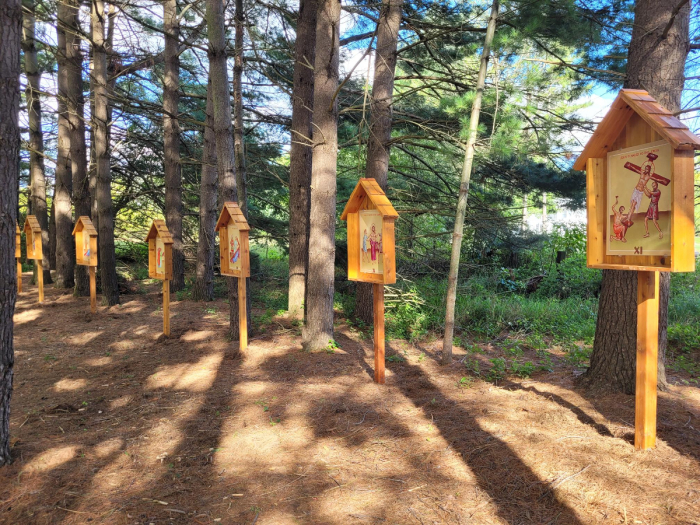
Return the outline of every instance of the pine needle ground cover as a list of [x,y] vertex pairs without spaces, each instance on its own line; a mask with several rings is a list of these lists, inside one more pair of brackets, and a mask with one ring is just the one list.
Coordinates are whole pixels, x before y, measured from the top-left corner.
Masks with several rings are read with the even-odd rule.
[[[669,373],[671,389],[659,396],[659,443],[657,449],[637,454],[633,448],[634,398],[622,395],[588,398],[574,387],[574,377],[586,367],[588,341],[563,336],[566,330],[595,323],[587,314],[558,331],[507,326],[511,319],[504,294],[487,313],[503,321],[498,332],[461,332],[452,367],[439,367],[440,338],[427,327],[424,335],[389,340],[386,387],[372,383],[371,337],[338,312],[335,343],[322,353],[302,352],[299,326],[253,299],[256,324],[246,355],[237,354],[237,341],[227,341],[228,305],[222,300],[205,303],[182,299],[172,302],[172,338],[161,338],[160,298],[156,287],[146,281],[117,307],[100,306],[96,317],[90,315],[85,301],[49,287],[41,307],[25,273],[25,289],[16,311],[17,372],[11,422],[14,463],[0,472],[0,523],[162,523],[322,523],[695,523],[700,517],[700,392],[691,363],[698,363],[697,333],[676,321],[670,331],[673,354],[685,356],[685,368],[672,358]],[[573,300],[512,298],[520,319],[566,318],[555,309],[575,310]],[[691,295],[679,296],[685,303],[671,305],[674,319],[694,320]],[[256,295],[273,300],[278,291],[269,284]],[[477,298],[463,306],[475,318]]]

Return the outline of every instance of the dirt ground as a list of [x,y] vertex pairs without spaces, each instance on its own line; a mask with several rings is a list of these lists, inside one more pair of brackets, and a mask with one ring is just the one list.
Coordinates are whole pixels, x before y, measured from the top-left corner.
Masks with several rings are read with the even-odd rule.
[[[589,400],[573,387],[573,370],[552,349],[555,372],[538,372],[528,380],[510,379],[497,385],[479,380],[469,381],[458,350],[455,364],[446,370],[438,365],[440,340],[418,345],[392,340],[387,354],[399,354],[405,361],[388,361],[386,386],[373,384],[371,340],[338,320],[336,352],[308,354],[301,351],[299,330],[284,319],[274,319],[254,333],[247,353],[238,356],[237,343],[225,340],[228,304],[184,301],[172,304],[172,337],[162,338],[161,298],[153,286],[148,293],[123,296],[123,305],[89,314],[89,301],[47,287],[45,304],[40,306],[27,272],[15,317],[16,365],[11,424],[14,464],[0,470],[0,522],[8,524],[87,523],[142,524],[293,524],[481,524],[700,523],[700,388],[675,385],[659,397],[658,448],[645,452],[633,451],[634,398],[621,395]],[[484,360],[499,355],[495,344],[485,346]]]

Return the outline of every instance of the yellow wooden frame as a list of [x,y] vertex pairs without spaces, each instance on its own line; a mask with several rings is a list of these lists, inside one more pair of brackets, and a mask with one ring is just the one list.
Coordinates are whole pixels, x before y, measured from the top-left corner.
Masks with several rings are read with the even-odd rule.
[[[98,246],[97,239],[98,234],[91,220],[88,216],[80,216],[76,222],[73,232],[75,244],[76,262],[79,265],[97,267],[97,253]],[[85,234],[89,236],[90,250],[90,257],[87,259],[83,257],[82,252],[83,243]]]
[[[586,168],[587,208],[587,264],[590,268],[647,271],[690,272],[695,271],[694,180],[694,149],[700,149],[700,138],[694,135],[677,119],[644,91],[638,90],[622,90],[606,116],[598,127],[574,165],[575,169]],[[673,184],[671,216],[671,255],[607,255],[605,249],[608,232],[607,179],[607,153],[655,142],[664,140],[673,147],[672,176]]]
[[[348,269],[348,280],[381,284],[392,284],[396,282],[395,243],[395,222],[398,214],[375,179],[367,178],[362,178],[355,187],[341,215],[341,219],[347,221]],[[360,271],[360,247],[359,214],[360,210],[378,210],[382,217],[383,274],[372,274]]]
[[25,221],[24,227],[27,255],[27,259],[39,260],[43,260],[42,239],[42,235],[41,228],[38,221],[34,215],[28,215]]
[[[149,277],[161,280],[172,280],[173,273],[172,266],[172,248],[173,240],[164,220],[156,219],[153,222],[145,241],[149,243]],[[156,241],[157,237],[161,239],[164,245],[165,267],[165,273],[156,273]]]
[[[250,277],[250,264],[249,233],[250,227],[242,211],[236,202],[225,202],[222,208],[215,229],[219,233],[220,261],[220,270],[222,275],[234,277]],[[228,225],[233,225],[239,229],[240,235],[240,244],[241,270],[231,268],[229,254]]]

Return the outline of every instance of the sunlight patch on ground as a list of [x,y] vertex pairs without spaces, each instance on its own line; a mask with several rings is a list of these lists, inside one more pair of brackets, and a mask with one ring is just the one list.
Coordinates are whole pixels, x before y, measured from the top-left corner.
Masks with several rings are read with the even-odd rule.
[[117,409],[122,408],[128,405],[132,400],[132,396],[128,395],[125,395],[110,401],[110,409],[114,410]]
[[181,336],[180,340],[186,342],[198,342],[205,341],[210,338],[216,335],[216,332],[209,330],[195,331],[197,330],[190,330]]
[[216,377],[217,371],[224,357],[223,353],[217,352],[203,357],[196,363],[184,363],[159,367],[159,370],[148,378],[146,385],[148,389],[168,388],[180,390],[187,390],[193,392],[203,392],[211,388]]
[[88,383],[86,379],[73,379],[65,378],[58,381],[54,384],[54,390],[58,392],[66,392],[73,391],[85,388]]
[[83,362],[87,365],[90,366],[98,367],[111,365],[113,362],[113,358],[105,356],[106,357],[94,358],[87,359]]
[[[137,348],[143,346],[142,342],[130,340],[122,340],[113,343],[109,345],[109,348],[119,351],[132,350]],[[120,336],[126,336],[132,332],[123,332]]]
[[134,313],[138,312],[144,309],[145,305],[141,302],[137,301],[131,301],[121,305],[119,309],[119,313],[127,314]]
[[42,309],[34,309],[30,310],[27,310],[23,312],[14,314],[14,325],[20,325],[26,323],[31,322],[39,318],[42,312]]
[[22,472],[29,473],[48,472],[71,460],[75,457],[78,447],[74,445],[58,447],[51,448],[35,457],[29,461]]
[[113,438],[102,442],[98,444],[94,447],[93,451],[96,456],[100,458],[104,458],[120,450],[124,445],[123,439],[119,438]]
[[66,340],[69,344],[78,346],[79,345],[86,345],[94,340],[98,337],[103,334],[103,331],[95,331],[93,332],[82,332],[73,336],[66,338]]

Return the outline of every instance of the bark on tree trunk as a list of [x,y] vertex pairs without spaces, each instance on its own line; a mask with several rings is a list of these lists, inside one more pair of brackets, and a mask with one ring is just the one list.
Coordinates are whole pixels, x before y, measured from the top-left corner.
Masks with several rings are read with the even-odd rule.
[[[26,95],[29,129],[30,169],[30,201],[31,213],[36,216],[42,230],[42,239],[43,251],[48,255],[49,251],[49,230],[47,206],[42,123],[42,112],[39,94],[41,90],[40,82],[41,76],[38,65],[35,35],[35,0],[26,0],[24,4],[23,33],[23,42],[22,47],[24,52],[25,72],[27,79]],[[50,268],[50,264],[46,263],[44,270],[44,284],[52,283]]]
[[56,266],[56,257],[55,250],[56,244],[55,211],[55,184],[54,182],[51,208],[49,218],[49,263],[50,269],[55,270]]
[[14,257],[18,199],[17,189],[19,173],[20,138],[19,125],[20,87],[20,54],[22,19],[22,12],[20,0],[6,0],[0,12],[0,211],[0,467],[11,462],[9,431],[10,405],[13,382],[14,351],[13,346],[13,319],[17,290],[16,266]]
[[[374,77],[370,110],[370,124],[367,154],[366,177],[375,179],[386,193],[387,187],[392,121],[392,105],[398,38],[403,0],[383,0],[377,30],[377,42]],[[373,323],[373,285],[369,283],[357,283],[355,316],[369,326]]]
[[211,77],[210,75],[208,85],[206,107],[206,119],[204,132],[202,168],[200,188],[200,199],[199,212],[200,222],[195,285],[193,291],[193,299],[198,300],[211,301],[214,297],[214,268],[215,246],[215,227],[217,219],[217,188],[216,149],[213,126],[213,107]]
[[[225,21],[223,5],[220,0],[206,0],[206,15],[209,39],[209,49],[208,49],[214,111],[214,133],[216,145],[217,166],[219,186],[219,210],[225,201],[238,201],[237,185],[234,160],[234,143],[232,129],[231,105],[226,58],[226,46]],[[232,339],[237,339],[239,331],[237,307],[237,279],[228,278],[228,294],[231,312],[229,333]]]
[[338,143],[337,139],[338,107],[336,94],[339,78],[339,38],[341,5],[339,0],[319,0],[317,14],[316,47],[314,74],[313,144],[308,274],[306,312],[307,316],[303,339],[305,350],[312,351],[327,348],[334,335],[333,327],[334,315],[334,293],[337,159]]
[[[245,142],[243,122],[243,85],[242,81],[243,69],[243,52],[245,25],[245,15],[242,0],[235,0],[236,10],[234,28],[235,32],[234,45],[233,91],[234,105],[234,155],[238,195],[238,203],[244,215],[248,219],[246,182],[247,176],[245,154]],[[231,319],[237,319],[232,324],[231,336],[238,339],[239,333],[234,328],[240,330],[240,324],[238,302],[238,279],[233,279],[236,284],[231,297],[235,300],[230,301],[230,313]],[[249,333],[251,309],[250,279],[246,277],[246,321]]]
[[473,104],[470,119],[469,134],[465,150],[465,156],[461,179],[459,195],[453,235],[446,304],[445,334],[443,343],[442,364],[449,364],[452,360],[452,347],[454,331],[456,295],[457,293],[458,275],[464,223],[469,192],[469,188],[482,99],[487,71],[491,45],[495,31],[499,8],[499,1],[495,0],[492,6],[483,48],[479,72],[476,87],[476,94]]
[[[89,189],[89,178],[87,168],[84,109],[83,82],[82,74],[83,60],[81,49],[81,33],[79,15],[80,5],[77,0],[71,0],[68,4],[69,15],[67,19],[66,53],[67,88],[66,99],[67,113],[70,131],[70,155],[73,191],[73,200],[76,216],[91,216],[91,205]],[[75,293],[79,296],[89,296],[89,275],[87,266],[75,265]]]
[[[636,4],[634,28],[628,54],[627,77],[624,84],[626,88],[644,89],[662,105],[672,112],[680,110],[684,79],[684,70],[689,47],[690,2],[675,11],[680,3],[676,0],[638,0]],[[637,281],[636,272],[604,270],[595,339],[589,370],[580,377],[580,383],[595,392],[623,392],[632,395],[635,391],[635,380],[637,304],[635,300],[619,301],[613,296],[624,292],[628,298],[637,298]],[[670,274],[662,271],[660,277],[658,387],[663,390],[667,389],[664,361],[667,347],[667,333]]]
[[164,16],[164,33],[165,37],[164,60],[163,115],[164,139],[165,210],[166,223],[173,239],[172,257],[173,271],[173,278],[170,284],[172,293],[185,288],[185,262],[182,238],[182,217],[183,213],[182,194],[182,181],[180,159],[180,133],[178,116],[179,112],[179,71],[180,67],[178,39],[180,33],[177,10],[177,0],[163,0]]
[[314,76],[313,67],[315,55],[317,0],[301,0],[297,22],[297,33],[295,45],[295,60],[292,97],[292,113],[289,188],[289,275],[288,310],[291,317],[297,319],[303,319],[307,276],[311,176],[312,164],[312,150],[311,146],[314,86]]
[[119,293],[116,269],[116,259],[114,241],[114,218],[111,191],[111,179],[109,149],[109,129],[110,113],[109,106],[110,86],[108,80],[109,76],[107,68],[107,51],[105,47],[105,9],[103,0],[92,0],[92,33],[95,88],[94,86],[95,112],[93,118],[93,125],[95,141],[96,176],[97,181],[96,194],[99,221],[98,240],[99,244],[100,270],[103,297],[109,306],[119,304]]
[[74,284],[74,246],[72,236],[72,186],[70,152],[70,126],[67,111],[68,78],[66,54],[67,37],[66,33],[67,23],[72,14],[66,3],[58,3],[57,36],[58,49],[56,56],[58,68],[58,121],[57,162],[55,172],[55,183],[54,204],[56,240],[55,250],[56,258],[55,287],[60,288],[72,288]]

